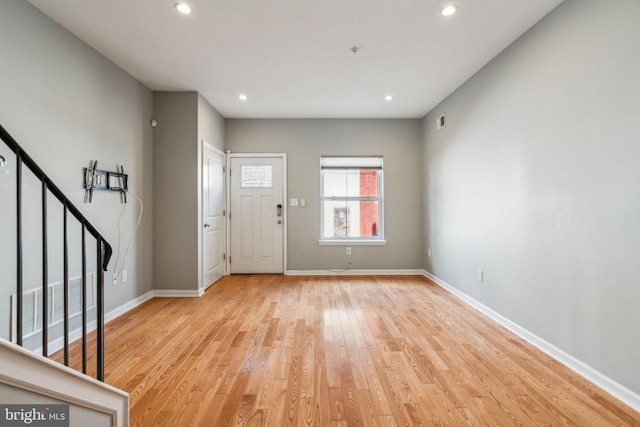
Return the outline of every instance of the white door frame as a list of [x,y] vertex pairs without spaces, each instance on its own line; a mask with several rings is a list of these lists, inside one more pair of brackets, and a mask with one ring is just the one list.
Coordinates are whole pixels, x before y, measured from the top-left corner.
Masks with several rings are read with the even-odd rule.
[[[227,149],[226,162],[226,172],[225,176],[226,184],[226,191],[225,195],[226,201],[226,213],[230,212],[231,204],[231,180],[229,174],[231,170],[231,158],[282,158],[283,204],[283,219],[284,223],[283,234],[283,274],[287,273],[287,253],[288,239],[287,235],[288,225],[288,200],[287,189],[288,185],[287,174],[287,153],[232,153]],[[231,270],[230,260],[231,246],[231,227],[229,215],[226,215],[227,244],[226,251],[227,255],[226,259],[225,274],[228,275]]]
[[[227,161],[228,163],[227,155],[221,150],[208,143],[203,138],[200,142],[198,152],[198,235],[198,291],[200,296],[204,294],[205,287],[204,280],[204,259],[203,236],[204,222],[203,211],[204,189],[202,183],[203,176],[202,163],[204,156],[204,150],[205,146],[218,154],[223,155],[223,163],[228,171]],[[228,192],[226,171],[223,175],[225,180],[223,185],[225,209],[225,215],[228,211],[227,206],[228,201],[227,198]],[[227,228],[229,222],[225,220],[225,239],[228,247],[228,238],[229,234]],[[228,262],[225,262],[223,275],[225,276],[229,274]]]

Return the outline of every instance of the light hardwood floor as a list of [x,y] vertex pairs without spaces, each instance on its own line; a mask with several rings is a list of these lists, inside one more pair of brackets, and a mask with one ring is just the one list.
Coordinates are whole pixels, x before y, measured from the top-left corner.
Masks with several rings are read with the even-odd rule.
[[[423,277],[352,277],[229,276],[210,287],[202,298],[154,298],[106,325],[106,382],[130,393],[131,426],[223,426],[230,425],[396,426],[415,425],[440,426],[640,426],[640,415]],[[72,360],[76,367],[79,363],[76,344]]]

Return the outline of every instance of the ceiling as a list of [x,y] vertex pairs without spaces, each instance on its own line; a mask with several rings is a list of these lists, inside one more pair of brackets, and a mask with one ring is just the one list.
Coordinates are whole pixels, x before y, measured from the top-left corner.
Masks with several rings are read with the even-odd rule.
[[[193,10],[190,15],[180,15],[173,6],[177,0],[29,0],[32,4],[153,90],[198,91],[226,118],[420,118],[563,0],[451,0],[459,9],[453,16],[443,17],[439,11],[450,2],[441,0],[186,0]],[[393,95],[393,100],[385,102],[385,95]],[[241,101],[238,97],[242,92],[248,99]],[[355,55],[350,49],[355,46],[359,48]]]

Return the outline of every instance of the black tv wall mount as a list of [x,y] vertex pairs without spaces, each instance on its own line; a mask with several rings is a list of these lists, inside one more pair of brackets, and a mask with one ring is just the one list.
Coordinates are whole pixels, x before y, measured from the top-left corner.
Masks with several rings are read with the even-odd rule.
[[98,161],[90,161],[90,166],[84,169],[84,173],[85,203],[92,203],[93,190],[108,191],[115,191],[120,192],[121,203],[127,203],[127,199],[126,194],[128,190],[128,175],[124,173],[124,166],[116,166],[117,172],[106,171],[97,169]]

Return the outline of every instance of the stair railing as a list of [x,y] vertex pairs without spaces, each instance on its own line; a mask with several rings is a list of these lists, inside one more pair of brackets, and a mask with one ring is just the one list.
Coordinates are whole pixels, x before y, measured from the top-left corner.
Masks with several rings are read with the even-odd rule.
[[48,357],[49,338],[48,333],[48,246],[47,242],[48,232],[47,197],[50,193],[59,200],[63,208],[63,282],[64,304],[64,364],[69,367],[69,255],[68,232],[68,215],[72,214],[81,225],[82,245],[81,251],[82,259],[81,295],[82,301],[82,373],[87,374],[87,294],[86,290],[87,278],[87,252],[85,239],[87,230],[96,240],[97,289],[96,314],[97,319],[96,334],[96,378],[104,382],[104,277],[112,252],[111,246],[90,222],[82,214],[5,129],[0,125],[0,138],[16,155],[16,256],[17,261],[16,282],[16,325],[17,333],[16,344],[23,346],[23,236],[22,167],[26,166],[41,183],[42,197],[42,315],[43,322],[42,335],[42,352],[44,357]]

